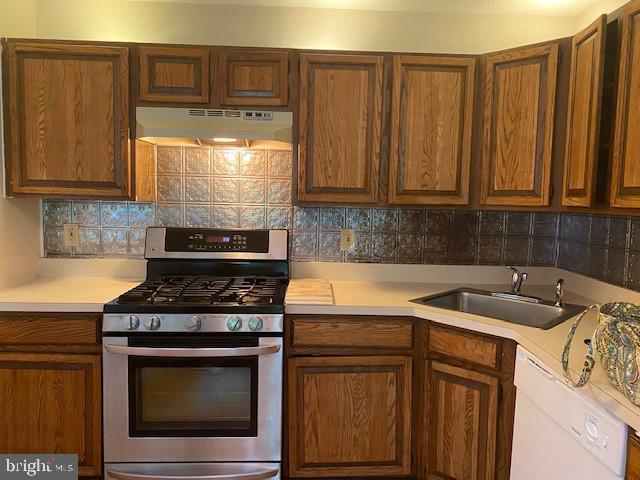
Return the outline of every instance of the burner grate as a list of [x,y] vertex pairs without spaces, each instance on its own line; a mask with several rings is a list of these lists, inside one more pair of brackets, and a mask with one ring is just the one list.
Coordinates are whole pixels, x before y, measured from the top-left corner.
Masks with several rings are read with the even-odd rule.
[[275,303],[281,283],[281,279],[261,277],[240,277],[224,278],[204,276],[171,276],[145,282],[119,297],[119,302],[128,304],[185,305],[269,305]]

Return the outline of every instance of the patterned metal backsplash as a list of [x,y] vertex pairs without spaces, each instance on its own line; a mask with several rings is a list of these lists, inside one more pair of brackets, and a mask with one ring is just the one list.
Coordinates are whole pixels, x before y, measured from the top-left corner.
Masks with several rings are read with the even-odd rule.
[[[569,214],[485,211],[437,210],[418,208],[292,207],[292,161],[290,152],[277,150],[246,150],[199,147],[158,147],[158,201],[153,203],[61,200],[44,200],[43,207],[45,255],[49,257],[141,257],[143,253],[145,228],[153,225],[238,228],[286,228],[291,232],[290,249],[292,259],[303,261],[502,265],[509,264],[558,266],[640,291],[640,218]],[[80,247],[64,248],[62,226],[65,222],[80,224]],[[357,232],[355,252],[341,253],[339,248],[340,228],[352,228]]]
[[[346,262],[361,262],[498,265],[505,264],[555,265],[559,215],[546,213],[470,211],[441,211],[416,208],[365,208],[345,207],[301,208],[292,206],[292,159],[289,151],[223,149],[203,147],[158,147],[158,201],[153,203],[97,201],[45,200],[43,206],[45,256],[53,257],[139,257],[143,255],[145,228],[151,225],[240,228],[285,228],[291,231],[290,251],[292,259]],[[66,222],[80,225],[80,247],[71,248],[64,247],[62,226]],[[339,250],[340,231],[343,227],[356,230],[356,250],[345,254]]]

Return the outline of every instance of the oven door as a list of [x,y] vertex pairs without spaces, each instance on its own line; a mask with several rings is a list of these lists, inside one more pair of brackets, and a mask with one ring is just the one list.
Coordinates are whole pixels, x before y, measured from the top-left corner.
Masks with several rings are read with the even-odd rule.
[[281,458],[282,346],[282,338],[268,337],[244,337],[195,335],[155,336],[140,335],[127,337],[105,337],[103,341],[104,447],[105,462],[181,462],[224,461],[279,462]]

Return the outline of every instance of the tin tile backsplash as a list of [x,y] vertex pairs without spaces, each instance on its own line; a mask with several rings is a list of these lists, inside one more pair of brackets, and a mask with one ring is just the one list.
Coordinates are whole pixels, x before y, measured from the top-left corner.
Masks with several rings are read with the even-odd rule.
[[[158,201],[153,203],[61,200],[44,200],[43,207],[45,256],[53,257],[142,257],[144,250],[145,228],[152,225],[227,228],[285,228],[291,232],[290,251],[292,260],[307,261],[492,265],[555,265],[613,283],[640,290],[640,218],[569,214],[489,211],[435,210],[419,208],[292,207],[292,159],[290,151],[158,146],[157,169]],[[80,247],[64,247],[62,227],[66,222],[80,225]],[[356,249],[352,252],[340,253],[340,231],[344,227],[356,231]]]

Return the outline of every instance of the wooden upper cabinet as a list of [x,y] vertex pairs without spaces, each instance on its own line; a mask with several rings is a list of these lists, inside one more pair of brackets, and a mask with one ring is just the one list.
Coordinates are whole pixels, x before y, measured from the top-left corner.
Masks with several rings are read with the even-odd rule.
[[16,194],[115,197],[123,198],[131,195],[131,174],[129,138],[129,50],[124,47],[93,44],[87,45],[7,40],[3,52],[6,160],[8,194]]
[[101,448],[101,379],[99,355],[26,353],[0,353],[0,410],[5,413],[0,424],[0,451],[6,454],[32,454],[53,453],[78,454],[78,474],[82,477],[100,477],[102,459]]
[[591,207],[594,201],[599,141],[599,131],[604,69],[604,57],[606,34],[606,14],[574,36],[572,44],[572,57],[569,93],[562,204],[566,206],[574,206]]
[[411,435],[412,357],[394,356],[355,356],[351,357],[303,357],[290,359],[288,363],[289,477],[379,477],[386,478],[411,475]]
[[620,19],[622,27],[621,40],[621,51],[618,81],[615,132],[612,160],[612,170],[610,204],[615,207],[627,207],[636,208],[640,207],[640,137],[637,132],[640,124],[640,65],[640,0],[636,0],[628,4]]
[[390,168],[389,173],[389,202],[395,204],[467,204],[469,200],[469,180],[474,96],[475,58],[427,56],[393,56],[393,85]]
[[378,201],[382,111],[383,57],[374,55],[300,54],[300,86],[298,190],[298,201],[355,203],[372,203]]
[[542,46],[520,48],[488,55],[486,61],[483,154],[481,192],[481,203],[486,205],[545,206],[549,205],[555,98],[559,47],[556,43]]
[[206,47],[145,46],[140,46],[138,50],[139,60],[139,97],[141,101],[173,103],[193,103],[204,104],[209,103],[210,81],[210,49]]
[[464,368],[433,361],[430,366],[430,381],[427,395],[430,399],[428,417],[428,431],[426,441],[429,460],[427,474],[428,480],[493,480],[497,478],[495,467],[496,462],[499,391],[499,380],[495,377]]
[[289,66],[288,51],[263,51],[251,49],[225,50],[220,54],[219,67],[219,82],[220,104],[224,106],[286,106],[288,102],[288,76]]

